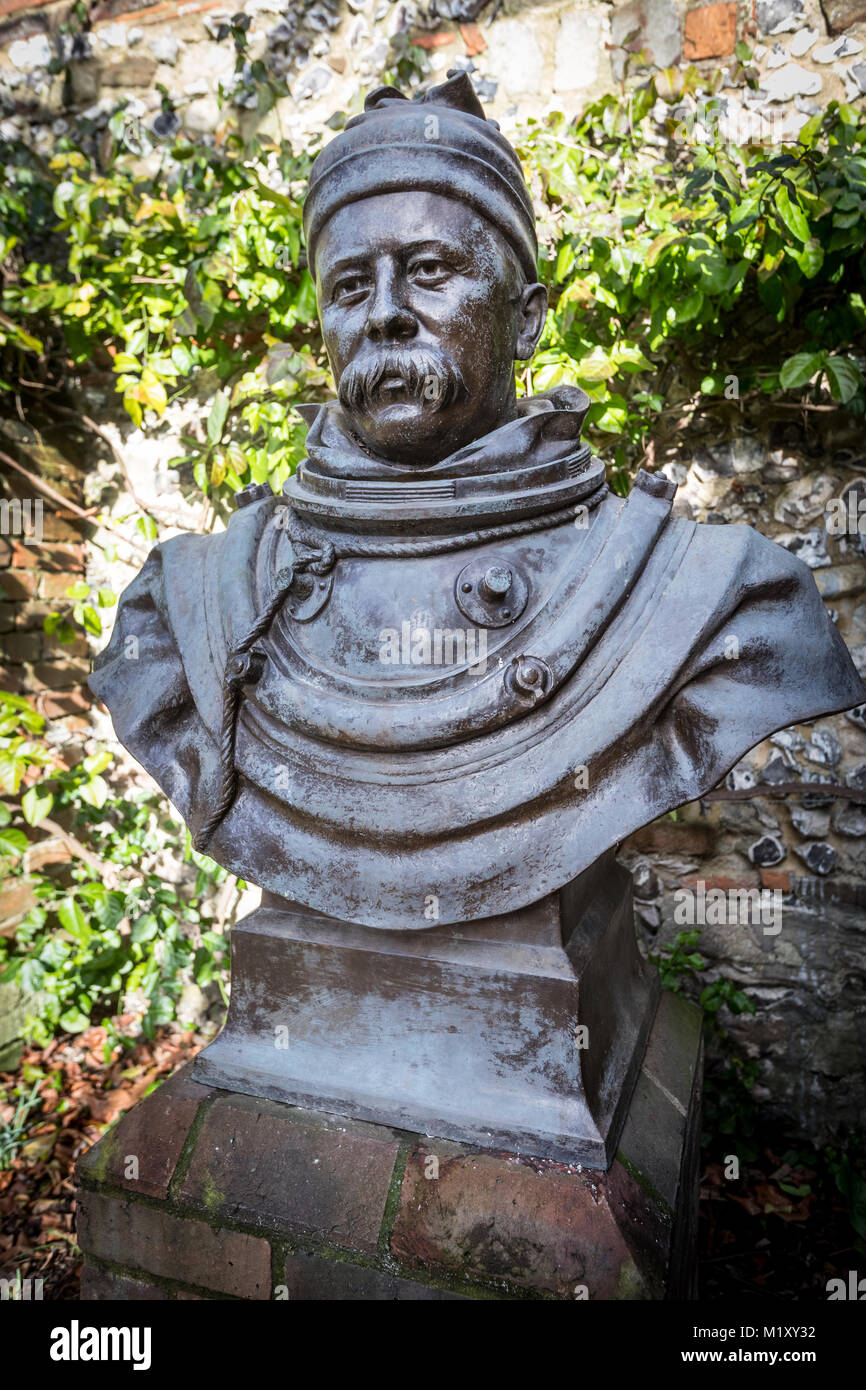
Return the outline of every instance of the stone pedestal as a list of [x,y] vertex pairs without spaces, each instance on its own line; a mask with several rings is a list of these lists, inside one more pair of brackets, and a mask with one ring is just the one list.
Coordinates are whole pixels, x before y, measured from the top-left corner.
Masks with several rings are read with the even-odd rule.
[[215,1088],[194,1081],[187,1067],[131,1111],[79,1162],[78,1240],[85,1254],[82,1298],[114,1300],[216,1298],[330,1300],[525,1299],[651,1299],[692,1296],[701,1065],[700,1013],[688,1002],[665,992],[659,1003],[613,1162],[607,1170],[484,1149]]
[[522,910],[472,923],[408,931],[374,930],[323,916],[266,895],[261,907],[232,932],[232,999],[225,1029],[194,1063],[195,1079],[219,1087],[474,1144],[605,1169],[613,1158],[657,1003],[658,975],[641,957],[634,938],[631,876],[608,853],[564,889]]

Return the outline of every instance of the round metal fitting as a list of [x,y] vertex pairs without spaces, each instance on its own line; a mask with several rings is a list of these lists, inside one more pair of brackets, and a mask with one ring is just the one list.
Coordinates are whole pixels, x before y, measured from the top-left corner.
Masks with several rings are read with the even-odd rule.
[[537,703],[551,692],[553,681],[553,673],[547,663],[539,658],[528,656],[521,656],[513,659],[505,671],[504,678],[505,688],[509,693],[533,704]]
[[334,574],[333,569],[328,575],[321,576],[309,571],[304,572],[296,571],[283,606],[283,614],[294,621],[301,622],[309,621],[319,613],[328,601],[333,590]]
[[455,599],[460,610],[472,623],[485,628],[504,627],[517,619],[523,611],[528,600],[529,586],[523,574],[508,557],[498,555],[474,558],[458,574],[455,584]]

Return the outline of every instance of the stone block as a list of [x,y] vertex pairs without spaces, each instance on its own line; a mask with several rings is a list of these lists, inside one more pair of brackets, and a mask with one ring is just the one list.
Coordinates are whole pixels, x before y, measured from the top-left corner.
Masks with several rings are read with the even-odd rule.
[[860,24],[866,22],[866,0],[821,0],[821,6],[831,33],[835,34],[843,32],[855,24]]
[[[649,62],[660,68],[668,67],[677,61],[681,51],[680,14],[674,0],[630,0],[629,4],[615,8],[611,17],[611,32],[614,45],[627,45],[630,51],[642,51],[646,53]],[[629,35],[637,35],[632,40]]]
[[524,20],[505,17],[487,31],[487,52],[489,72],[510,95],[515,94],[537,95],[541,91],[544,73],[544,58],[532,26]]
[[866,589],[866,566],[857,563],[838,565],[815,572],[815,580],[823,599],[835,599],[857,594]]
[[103,68],[100,74],[102,85],[107,87],[136,88],[150,88],[156,73],[157,63],[155,59],[144,54],[133,54],[125,57],[120,61]]
[[587,11],[575,11],[563,14],[560,21],[556,44],[556,63],[553,82],[553,91],[583,91],[592,87],[599,75],[599,57],[603,50],[600,15]]
[[15,694],[23,693],[24,685],[23,673],[21,668],[8,666],[0,666],[0,688]]
[[623,845],[626,850],[635,850],[645,853],[673,853],[702,856],[712,852],[715,841],[715,828],[707,823],[662,820],[648,825],[627,838]]
[[247,1300],[270,1299],[271,1257],[268,1241],[251,1235],[180,1217],[169,1210],[147,1206],[138,1201],[116,1198],[86,1189],[79,1193],[77,1228],[79,1245],[90,1255],[110,1263],[194,1285]]
[[[641,1195],[637,1183],[615,1164],[608,1175],[595,1170],[571,1171],[555,1162],[481,1153],[458,1153],[453,1146],[432,1142],[417,1147],[409,1157],[391,1244],[392,1254],[409,1266],[453,1273],[489,1281],[502,1280],[562,1297],[579,1297],[577,1286],[585,1286],[591,1300],[660,1296],[659,1271],[642,1270],[618,1222],[624,1204],[640,1205]],[[665,1217],[655,1208],[656,1237],[661,1241]],[[654,1220],[649,1208],[645,1219]]]
[[40,701],[40,712],[48,719],[59,719],[78,711],[89,710],[93,702],[89,699],[84,691],[79,688],[43,696]]
[[10,559],[9,563],[13,569],[36,569],[39,563],[37,546],[24,543],[13,539]]
[[288,1226],[319,1235],[338,1246],[368,1252],[376,1250],[399,1142],[389,1130],[325,1115],[314,1115],[288,1106],[223,1092],[209,1109],[181,1193],[182,1201],[202,1208],[212,1216],[260,1222],[272,1227]]

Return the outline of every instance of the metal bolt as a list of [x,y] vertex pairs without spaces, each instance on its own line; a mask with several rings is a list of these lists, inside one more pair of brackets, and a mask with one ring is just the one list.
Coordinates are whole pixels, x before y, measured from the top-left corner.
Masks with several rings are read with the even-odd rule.
[[510,570],[500,566],[493,565],[487,569],[481,581],[480,587],[483,598],[490,602],[497,602],[502,601],[512,586],[512,574]]

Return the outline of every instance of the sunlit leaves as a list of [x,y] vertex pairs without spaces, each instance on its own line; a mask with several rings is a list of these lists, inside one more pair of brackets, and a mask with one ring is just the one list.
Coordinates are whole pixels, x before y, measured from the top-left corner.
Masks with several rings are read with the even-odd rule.
[[[149,869],[156,851],[164,852],[167,835],[181,861],[188,836],[170,817],[167,805],[155,797],[113,793],[107,777],[112,760],[109,750],[98,750],[73,767],[51,766],[50,750],[36,737],[45,723],[21,697],[0,691],[0,756],[17,764],[16,774],[3,789],[19,799],[0,803],[0,868],[5,872],[20,873],[28,849],[39,843],[39,829],[52,830],[44,821],[56,804],[63,825],[72,824],[75,834],[90,842],[86,860],[75,856],[59,881],[30,870],[29,880],[37,900],[11,934],[0,939],[0,979],[40,995],[39,1011],[26,1021],[27,1035],[42,1046],[57,1033],[76,1033],[125,1012],[127,1020],[109,1028],[114,1040],[139,1029],[150,1036],[158,1023],[173,1019],[184,985],[192,979],[203,986],[212,981],[221,989],[227,961],[226,939],[219,929],[202,930],[202,903],[226,877],[225,871],[190,849],[187,853],[196,870],[194,883],[181,893]],[[111,887],[93,872],[101,858],[106,879],[109,870],[126,875]]]
[[816,376],[823,366],[825,358],[824,353],[799,353],[787,358],[781,368],[779,375],[780,385],[787,390],[795,389],[808,383]]
[[41,791],[38,785],[29,788],[22,798],[21,806],[23,815],[28,824],[35,827],[50,814],[54,803],[53,794],[49,791]]
[[[595,432],[618,423],[636,453],[644,450],[658,411],[672,404],[665,391],[714,394],[723,398],[734,376],[738,392],[814,392],[862,415],[866,410],[862,375],[866,313],[860,293],[866,266],[866,119],[834,103],[803,127],[797,146],[736,148],[723,132],[723,106],[698,92],[695,105],[682,104],[691,79],[677,69],[647,82],[640,112],[624,130],[612,107],[629,105],[610,95],[590,106],[570,127],[557,117],[535,125],[521,151],[528,166],[539,170],[547,198],[540,274],[550,288],[551,310],[535,367],[524,375],[534,390],[569,381],[583,386],[594,404],[587,418],[588,437],[602,449],[606,440]],[[641,141],[656,137],[655,98],[678,104],[664,151]],[[639,352],[641,366],[629,367],[629,348]],[[618,404],[603,414],[613,392]]]
[[863,387],[864,381],[863,376],[857,364],[851,358],[843,356],[829,356],[826,362],[825,369],[832,396],[843,403],[849,402]]

